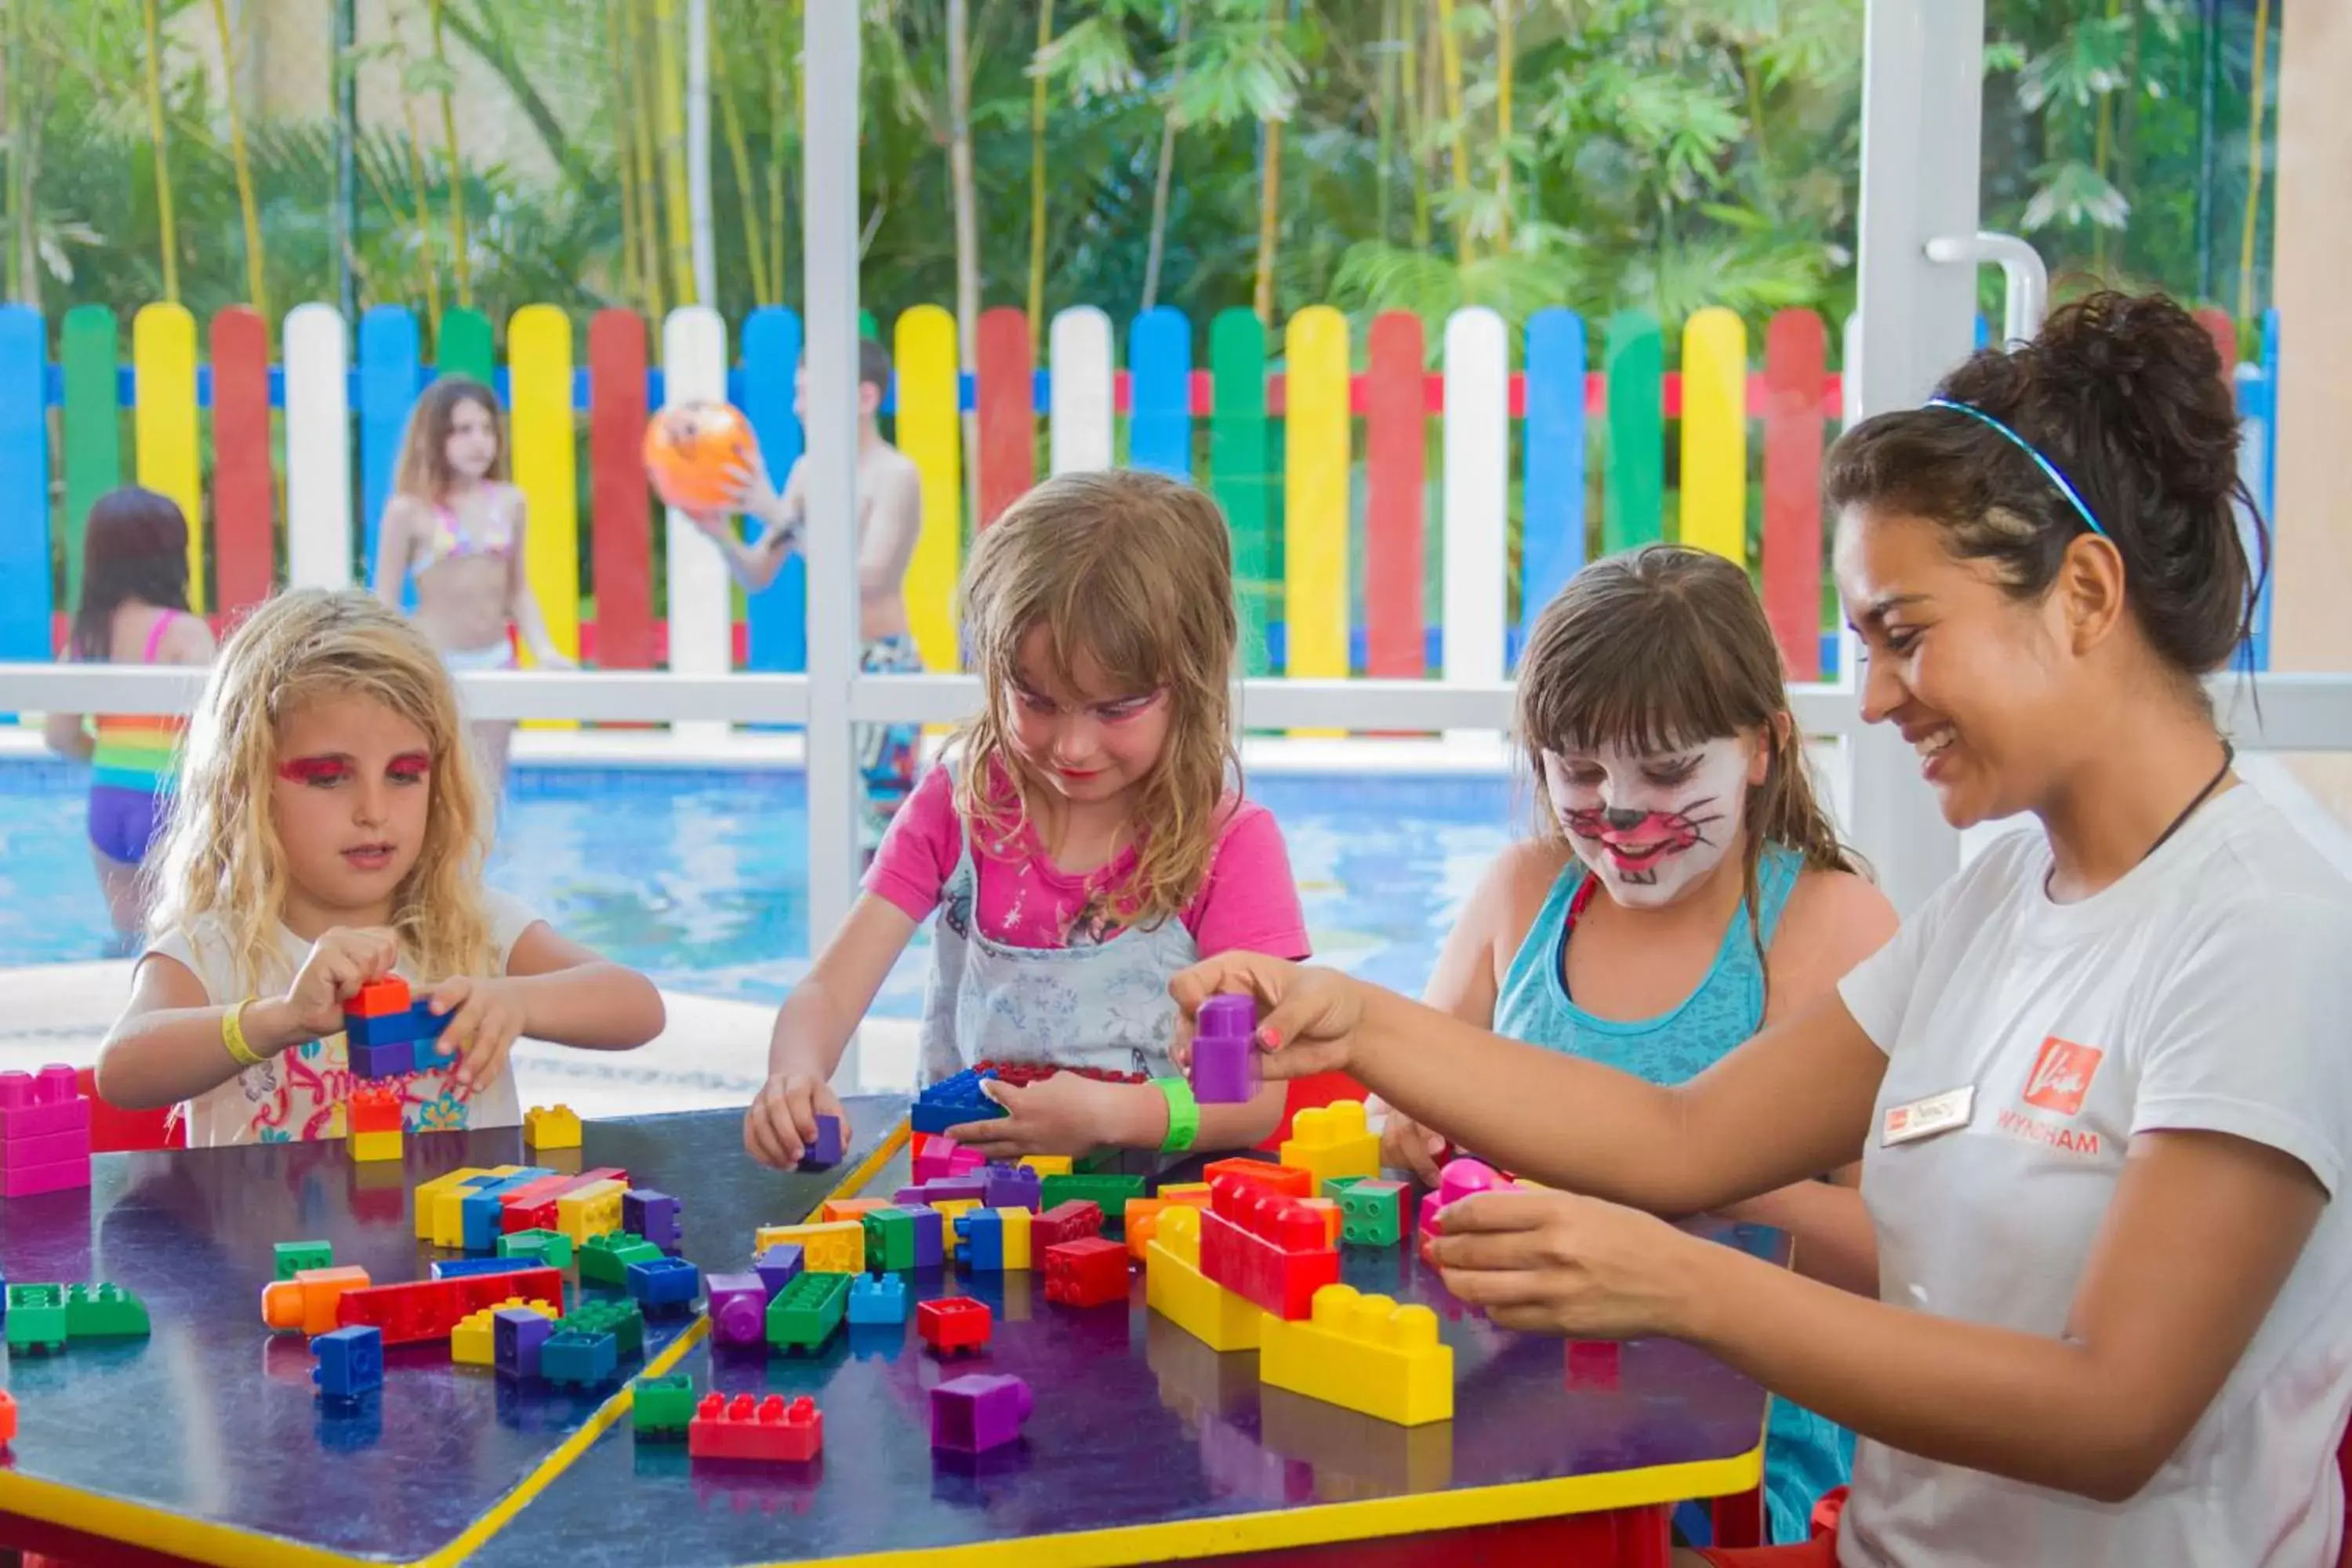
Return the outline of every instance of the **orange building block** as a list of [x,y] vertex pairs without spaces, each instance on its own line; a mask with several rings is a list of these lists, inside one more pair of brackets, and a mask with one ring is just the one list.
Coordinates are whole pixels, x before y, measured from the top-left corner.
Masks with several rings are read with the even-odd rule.
[[820,1205],[819,1223],[837,1223],[845,1221],[862,1222],[866,1215],[877,1210],[895,1206],[888,1198],[878,1197],[850,1197],[826,1200]]
[[1317,1178],[1309,1171],[1257,1160],[1231,1158],[1208,1163],[1202,1172],[1202,1184],[1213,1184],[1220,1176],[1234,1176],[1258,1184],[1267,1190],[1285,1196],[1306,1198],[1315,1196],[1318,1191]]
[[337,1329],[340,1299],[348,1291],[373,1288],[367,1269],[357,1266],[340,1267],[298,1271],[291,1280],[272,1282],[264,1289],[261,1304],[263,1321],[275,1331],[299,1331],[312,1338]]
[[403,1131],[404,1115],[400,1090],[387,1086],[368,1085],[352,1089],[348,1101],[346,1129],[351,1135],[375,1132],[398,1133]]
[[343,1009],[347,1016],[373,1018],[406,1013],[412,1004],[411,991],[404,980],[394,976],[365,984]]

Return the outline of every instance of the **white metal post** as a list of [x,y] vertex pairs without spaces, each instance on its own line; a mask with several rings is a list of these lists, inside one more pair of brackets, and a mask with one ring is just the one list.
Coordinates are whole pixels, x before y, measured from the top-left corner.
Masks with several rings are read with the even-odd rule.
[[687,114],[690,254],[698,303],[718,307],[710,162],[711,108],[709,0],[688,0],[687,17]]
[[[850,741],[850,701],[856,660],[856,497],[858,389],[856,362],[859,300],[857,208],[860,60],[859,6],[847,4],[814,4],[804,9],[804,236],[807,626],[809,705],[806,750],[809,847],[809,912],[811,955],[818,954],[846,917],[856,889],[857,850]],[[836,1084],[854,1092],[862,1081],[859,1050],[855,1036],[835,1075]]]
[[[1916,405],[1971,347],[1975,273],[1968,265],[1937,265],[1927,255],[1929,240],[1976,233],[1979,205],[1984,0],[1869,0],[1865,15],[1858,261],[1861,364],[1847,366],[1848,385],[1859,377],[1858,412],[1864,416]],[[1850,829],[1899,912],[1913,911],[1958,866],[1958,836],[1945,823],[1918,772],[1918,759],[1889,727],[1864,728],[1852,742],[1853,805]],[[1850,635],[1844,637],[1840,665],[1847,685],[1861,688],[1858,651]]]

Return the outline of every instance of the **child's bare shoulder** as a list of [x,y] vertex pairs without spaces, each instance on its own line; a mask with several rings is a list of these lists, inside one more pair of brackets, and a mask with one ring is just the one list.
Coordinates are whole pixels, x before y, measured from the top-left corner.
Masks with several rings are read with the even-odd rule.
[[1900,921],[1885,894],[1867,877],[1850,871],[1811,867],[1801,873],[1789,897],[1773,945],[1773,959],[1822,967],[1834,981],[1892,938]]

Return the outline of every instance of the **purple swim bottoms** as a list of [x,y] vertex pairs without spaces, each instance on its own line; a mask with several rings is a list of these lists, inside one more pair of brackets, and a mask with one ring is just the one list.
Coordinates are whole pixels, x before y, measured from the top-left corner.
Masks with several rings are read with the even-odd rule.
[[161,814],[159,798],[150,791],[98,784],[91,788],[88,817],[88,835],[93,846],[110,859],[134,867],[142,862],[153,839]]

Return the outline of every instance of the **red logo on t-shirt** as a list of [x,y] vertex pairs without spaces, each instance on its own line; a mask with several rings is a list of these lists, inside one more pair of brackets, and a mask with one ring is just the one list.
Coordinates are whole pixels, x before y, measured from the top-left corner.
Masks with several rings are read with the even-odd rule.
[[2052,1036],[2045,1039],[2029,1078],[2022,1097],[2025,1103],[2068,1118],[2078,1113],[2104,1053],[2100,1050]]

